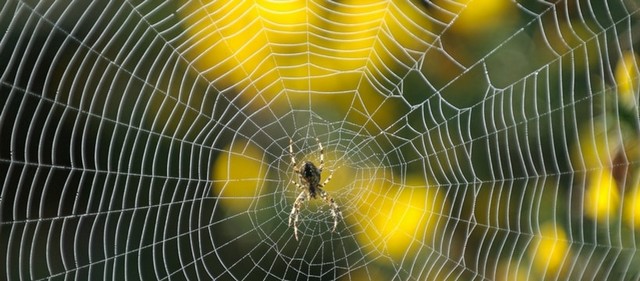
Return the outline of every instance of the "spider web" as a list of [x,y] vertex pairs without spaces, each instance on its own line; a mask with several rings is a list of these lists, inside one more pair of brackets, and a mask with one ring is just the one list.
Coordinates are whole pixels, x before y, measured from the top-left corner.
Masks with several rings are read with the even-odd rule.
[[[238,2],[171,1],[5,1],[0,10],[0,183],[0,276],[8,280],[283,280],[527,280],[640,280],[638,234],[640,230],[640,126],[638,110],[640,7],[636,1],[374,1]],[[292,139],[295,160],[319,162],[317,137],[325,149],[323,179],[333,172],[333,178],[325,187],[343,212],[335,232],[329,207],[320,199],[310,199],[301,207],[298,242],[287,220],[300,190],[289,182],[297,180],[287,147]]]

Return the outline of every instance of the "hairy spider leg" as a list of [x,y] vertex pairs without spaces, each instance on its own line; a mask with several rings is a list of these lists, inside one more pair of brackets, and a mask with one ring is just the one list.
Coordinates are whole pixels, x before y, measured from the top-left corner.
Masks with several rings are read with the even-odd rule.
[[322,145],[318,138],[316,138],[316,140],[319,146],[320,154],[320,164],[318,168],[319,171],[322,172],[324,165],[324,150]]
[[322,184],[318,184],[319,187],[324,187],[331,179],[333,174],[333,170],[331,170],[331,172],[327,178]]
[[290,137],[289,151],[291,159],[291,161],[294,167],[294,170],[297,174],[298,172],[296,168],[296,160],[295,160],[292,146],[293,142],[291,138]]
[[342,216],[341,212],[338,206],[335,202],[333,198],[326,192],[324,190],[320,189],[320,196],[330,207],[331,213],[334,220],[334,225],[332,231],[334,233],[338,223],[338,216]]
[[298,188],[304,188],[303,186],[293,180],[291,180],[292,185],[293,184]]
[[307,191],[303,190],[298,196],[295,201],[289,219],[289,226],[291,226],[293,221],[294,233],[294,235],[297,242],[298,240],[298,229],[297,227],[298,223],[299,213],[301,206],[304,202],[308,196]]
[[[289,151],[291,159],[291,162],[293,166],[294,173],[299,174],[301,174],[300,173],[296,166],[297,163],[296,162],[293,151],[292,144],[293,143],[291,138],[290,137]],[[300,184],[293,180],[291,180],[291,183],[295,185],[298,188],[304,188],[304,186],[300,185]]]

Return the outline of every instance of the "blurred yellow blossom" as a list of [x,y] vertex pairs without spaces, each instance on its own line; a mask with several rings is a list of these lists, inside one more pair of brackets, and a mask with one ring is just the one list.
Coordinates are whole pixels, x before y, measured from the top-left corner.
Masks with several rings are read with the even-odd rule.
[[[190,48],[184,51],[184,55],[213,86],[221,92],[238,95],[240,100],[257,109],[269,104],[273,110],[288,110],[291,104],[295,106],[308,106],[310,101],[319,112],[326,111],[362,125],[372,132],[387,127],[394,122],[398,111],[397,103],[382,94],[396,89],[404,76],[419,60],[419,54],[431,47],[435,38],[431,32],[431,23],[423,6],[408,2],[347,0],[339,3],[328,2],[323,6],[311,1],[226,1],[185,2],[179,14],[185,20]],[[309,96],[309,92],[331,94]]]
[[453,25],[452,27],[456,32],[469,35],[479,35],[486,34],[485,32],[490,31],[503,25],[507,24],[517,16],[517,12],[516,7],[512,1],[504,0],[457,0],[453,1],[437,0],[433,2],[440,7],[457,16],[451,19]]
[[224,148],[221,153],[216,159],[214,163],[212,172],[213,184],[213,196],[218,197],[219,201],[223,208],[234,213],[240,213],[246,211],[261,192],[264,182],[266,170],[263,152],[255,146],[249,143],[242,141],[237,141],[232,143],[231,147]]
[[620,196],[617,184],[609,169],[601,169],[589,172],[587,182],[587,186],[585,191],[584,202],[585,214],[591,218],[603,222],[607,222],[610,217],[616,216],[620,201]]
[[568,256],[570,249],[565,230],[553,223],[544,223],[541,227],[540,232],[540,236],[534,244],[531,252],[532,256],[533,266],[539,275],[554,275],[558,273]]
[[637,102],[640,82],[640,72],[639,68],[640,60],[637,54],[632,51],[628,51],[623,53],[616,66],[615,71],[615,80],[618,87],[618,94],[622,103],[629,106],[635,106],[639,103]]
[[386,254],[395,259],[400,259],[404,256],[412,254],[432,237],[437,229],[441,208],[445,208],[445,198],[437,188],[431,187],[422,180],[414,178],[407,181],[407,186],[399,186],[390,184],[386,181],[377,181],[375,185],[370,187],[371,191],[357,202],[358,210],[362,215],[357,218],[363,220],[355,224],[363,228],[356,236],[361,246],[371,252]]

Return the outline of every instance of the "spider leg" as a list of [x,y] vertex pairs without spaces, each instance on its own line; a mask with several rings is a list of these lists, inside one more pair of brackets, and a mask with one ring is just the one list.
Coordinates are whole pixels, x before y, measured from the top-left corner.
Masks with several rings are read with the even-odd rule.
[[334,223],[332,231],[334,233],[338,223],[338,217],[342,217],[342,214],[340,210],[338,205],[336,204],[334,200],[328,193],[321,189],[319,189],[319,194],[322,199],[329,205],[331,209],[331,213],[334,220]]
[[333,175],[333,171],[331,171],[331,172],[327,178],[323,183],[318,185],[319,187],[323,187],[331,180]]
[[298,188],[304,188],[303,186],[293,180],[291,180],[292,185],[293,184]]
[[297,228],[300,209],[302,204],[303,204],[307,197],[308,196],[306,190],[303,190],[298,196],[295,201],[289,217],[289,226],[291,226],[293,221],[294,233],[295,238],[298,242],[298,228]]
[[316,140],[318,144],[320,152],[320,164],[318,168],[319,171],[322,172],[324,165],[324,150],[322,145],[318,138],[316,138]]
[[291,159],[291,162],[294,167],[294,169],[297,173],[296,164],[296,160],[295,160],[292,146],[293,142],[291,138],[290,137],[289,151]]

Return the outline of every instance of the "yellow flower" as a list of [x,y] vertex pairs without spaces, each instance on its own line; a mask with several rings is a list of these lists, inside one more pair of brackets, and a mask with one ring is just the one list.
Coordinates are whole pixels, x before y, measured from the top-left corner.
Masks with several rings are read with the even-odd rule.
[[401,186],[391,185],[384,181],[380,181],[371,187],[370,195],[363,197],[357,202],[360,222],[355,224],[363,228],[356,236],[361,246],[370,252],[381,253],[398,260],[415,252],[437,231],[438,222],[441,218],[439,212],[446,209],[444,197],[438,189],[427,185],[416,178],[407,180],[407,186]]
[[[232,1],[193,1],[184,3],[179,14],[184,20],[188,37],[186,45],[191,46],[184,51],[184,57],[191,62],[194,68],[218,90],[228,95],[237,95],[240,101],[247,103],[251,108],[258,109],[268,104],[275,111],[289,111],[292,107],[308,107],[310,102],[316,111],[326,113],[337,119],[345,119],[363,126],[372,134],[393,124],[403,102],[399,99],[390,99],[386,93],[402,88],[402,78],[420,60],[417,55],[432,47],[434,38],[429,16],[421,5],[404,2],[346,0],[337,4],[327,0],[320,4],[310,1]],[[326,93],[321,95],[310,95],[310,93]]]
[[591,218],[601,222],[607,222],[610,217],[616,216],[620,200],[619,190],[615,180],[608,169],[600,169],[589,173],[587,185],[585,192],[584,201],[585,214]]
[[517,15],[516,7],[511,1],[505,0],[457,0],[453,1],[435,0],[435,5],[443,8],[457,17],[447,20],[453,22],[452,28],[457,32],[473,36],[485,34],[501,25],[509,24]]
[[545,274],[554,275],[560,270],[570,251],[569,244],[564,230],[553,223],[546,223],[541,226],[541,232],[537,242],[533,244],[532,254],[533,266],[538,273]]
[[639,57],[632,51],[628,51],[623,54],[617,64],[615,71],[615,78],[618,88],[618,94],[622,103],[631,106],[637,105],[637,101],[640,82],[640,71],[638,65],[640,61]]
[[226,147],[215,161],[212,169],[213,186],[212,190],[214,196],[218,197],[220,204],[227,211],[234,213],[241,213],[247,210],[251,204],[259,195],[262,191],[266,170],[263,158],[263,152],[253,145],[249,143],[241,141],[235,141],[231,147]]

